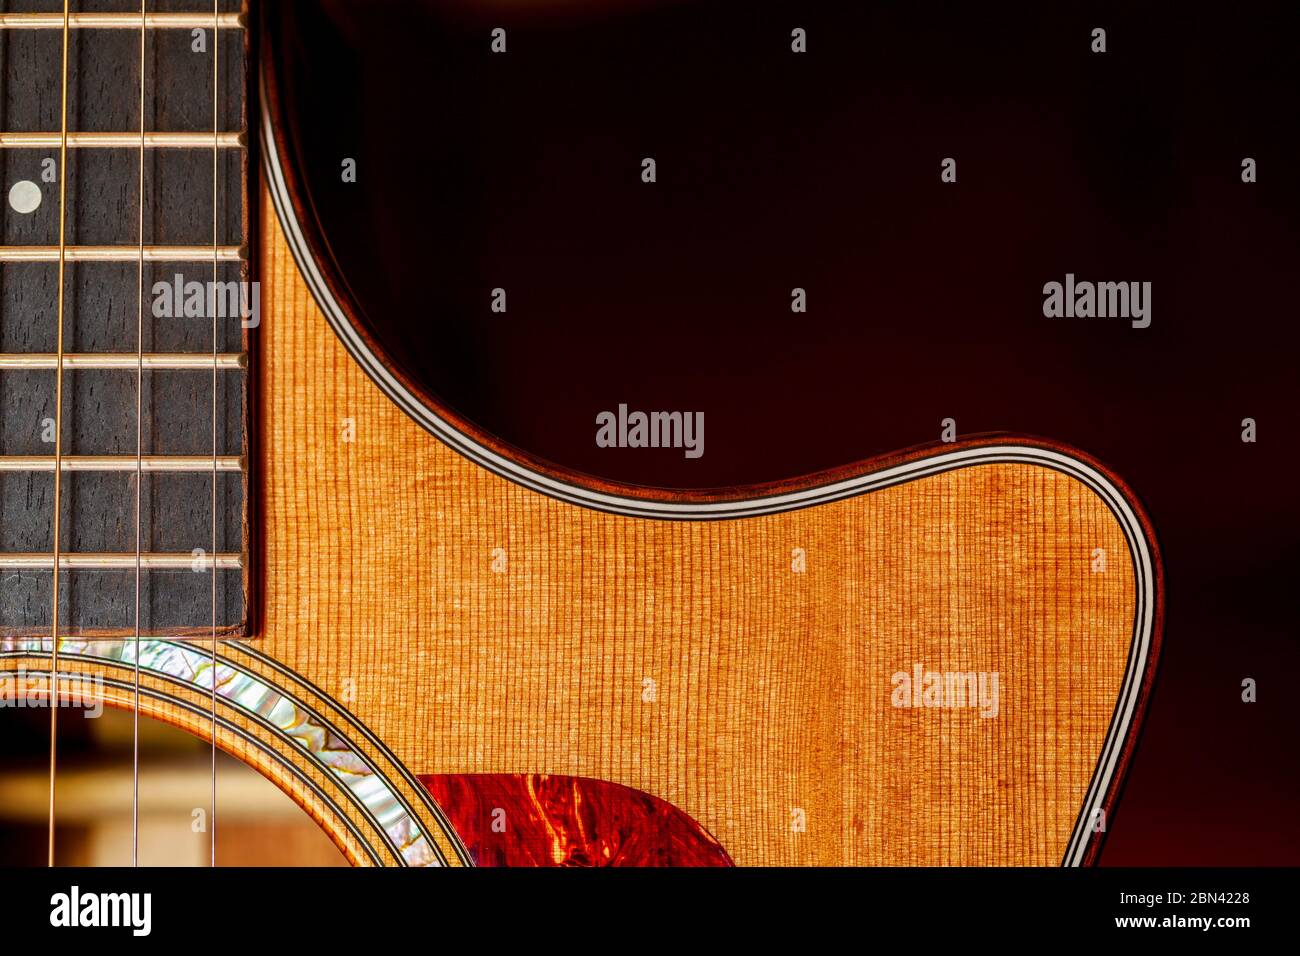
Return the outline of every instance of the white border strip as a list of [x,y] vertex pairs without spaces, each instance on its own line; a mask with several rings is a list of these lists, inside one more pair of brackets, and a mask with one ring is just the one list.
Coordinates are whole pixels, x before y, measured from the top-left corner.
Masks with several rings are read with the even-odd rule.
[[460,432],[426,406],[392,375],[352,326],[321,274],[294,214],[274,138],[263,77],[263,155],[273,203],[296,262],[332,329],[370,378],[416,422],[459,453],[492,472],[529,489],[572,504],[614,514],[654,519],[713,520],[772,514],[829,503],[952,470],[984,464],[1021,463],[1048,467],[1080,480],[1104,500],[1123,528],[1134,566],[1136,603],[1134,632],[1125,676],[1105,744],[1061,865],[1081,866],[1092,830],[1091,823],[1110,788],[1133,717],[1150,654],[1154,628],[1155,578],[1153,558],[1138,518],[1124,495],[1101,473],[1079,459],[1048,449],[1011,443],[959,449],[821,486],[740,501],[693,502],[648,500],[605,493],[540,474],[493,451]]

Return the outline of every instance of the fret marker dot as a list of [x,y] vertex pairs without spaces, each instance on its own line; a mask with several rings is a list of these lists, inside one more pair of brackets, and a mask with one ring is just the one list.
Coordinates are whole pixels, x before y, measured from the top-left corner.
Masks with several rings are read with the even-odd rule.
[[9,191],[8,198],[11,208],[21,214],[30,214],[38,208],[42,199],[41,189],[33,182],[26,179],[15,183]]

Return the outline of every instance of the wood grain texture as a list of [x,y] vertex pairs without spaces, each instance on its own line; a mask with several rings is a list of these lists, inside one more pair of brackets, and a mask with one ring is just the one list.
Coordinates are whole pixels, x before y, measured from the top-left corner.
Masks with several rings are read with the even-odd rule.
[[[1070,837],[1114,710],[1133,634],[1136,582],[1122,530],[1103,502],[1077,480],[1039,466],[1011,464],[965,468],[816,508],[733,521],[671,522],[618,517],[557,502],[496,477],[457,455],[409,420],[355,365],[310,299],[265,198],[262,211],[263,324],[258,333],[263,616],[258,647],[348,705],[415,774],[559,772],[622,783],[671,802],[707,828],[739,864],[1058,864]],[[919,664],[936,671],[996,671],[1000,679],[1000,715],[986,720],[970,709],[893,708],[891,675]],[[806,572],[791,570],[795,547],[806,552]],[[1097,548],[1109,558],[1104,573],[1092,570]]]

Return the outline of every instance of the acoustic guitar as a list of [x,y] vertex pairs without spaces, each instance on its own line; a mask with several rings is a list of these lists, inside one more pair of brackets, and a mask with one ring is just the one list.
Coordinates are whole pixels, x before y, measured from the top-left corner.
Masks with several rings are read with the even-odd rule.
[[[917,271],[982,217],[975,157],[949,183],[932,127],[958,121],[932,84],[923,25],[900,21],[882,65],[866,64],[855,41],[880,43],[880,14],[855,9],[809,14],[793,4],[366,2],[150,3],[2,15],[6,189],[0,353],[0,665],[51,706],[51,821],[57,813],[59,713],[86,693],[187,730],[252,766],[294,798],[356,865],[1085,865],[1096,861],[1143,719],[1159,653],[1164,597],[1160,553],[1138,497],[1110,468],[1062,440],[964,426],[963,395],[1048,407],[1061,400],[1006,340],[986,341],[925,296],[969,283],[965,272]],[[921,57],[906,91],[875,81],[909,55]],[[1031,300],[1015,335],[1060,335]]]

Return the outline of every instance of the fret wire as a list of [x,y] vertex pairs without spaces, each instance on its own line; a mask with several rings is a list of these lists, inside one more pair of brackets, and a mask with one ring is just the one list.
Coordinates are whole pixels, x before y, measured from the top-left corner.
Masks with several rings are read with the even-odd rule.
[[[141,29],[142,16],[135,13],[78,12],[69,14],[66,27],[76,29]],[[207,14],[156,12],[147,14],[143,18],[144,26],[150,29],[180,29],[209,28],[214,25],[214,18]],[[63,28],[65,20],[63,14],[47,13],[0,13],[0,29],[48,29]],[[222,29],[243,29],[247,24],[243,13],[222,13],[216,17],[216,26]]]
[[[115,261],[135,262],[138,252],[136,245],[111,245],[107,246],[66,246],[61,248],[57,246],[0,246],[0,262]],[[144,258],[146,262],[208,262],[214,258],[214,249],[210,246],[155,246],[145,246]],[[247,258],[247,250],[241,246],[220,246],[215,250],[216,258],[224,262],[238,262]]]
[[[87,132],[68,132],[67,143],[70,148],[140,148],[140,135],[136,133],[108,132]],[[145,133],[146,148],[211,148],[213,136],[205,132],[160,131]],[[58,146],[62,140],[58,132],[0,132],[0,148],[37,148]],[[247,135],[241,131],[220,132],[216,140],[221,148],[241,148],[247,145]]]
[[[190,552],[144,552],[140,558],[144,569],[173,570],[210,569],[215,564],[217,570],[242,570],[244,561],[243,555],[235,552],[207,553],[197,557]],[[135,552],[87,552],[73,553],[63,552],[58,557],[60,570],[129,570],[135,567]],[[9,552],[0,554],[0,570],[51,570],[54,556],[49,553]]]
[[[141,455],[138,460],[141,472],[205,472],[213,467],[214,461],[218,472],[238,472],[244,470],[244,458],[238,455],[212,457],[207,455]],[[137,468],[137,455],[62,455],[57,463],[63,472],[135,472]],[[0,456],[0,472],[53,472],[56,465],[54,456],[10,456]]]
[[[137,363],[137,353],[63,353],[62,362],[63,369],[91,369],[95,370],[126,369],[135,370]],[[209,353],[181,353],[143,353],[142,360],[145,370],[207,370],[214,364]],[[0,370],[36,370],[55,369],[60,361],[56,353],[0,353]],[[218,353],[216,366],[222,370],[241,370],[246,368],[247,360],[244,353]]]

